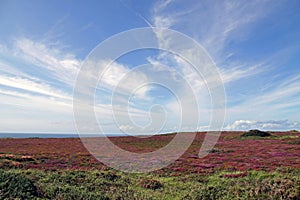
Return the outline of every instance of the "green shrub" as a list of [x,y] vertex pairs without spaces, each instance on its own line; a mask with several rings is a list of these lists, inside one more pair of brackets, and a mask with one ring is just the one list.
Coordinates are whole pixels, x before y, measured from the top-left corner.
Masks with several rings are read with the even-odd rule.
[[51,172],[45,172],[36,170],[30,175],[32,179],[36,180],[36,184],[39,189],[39,197],[50,199],[62,199],[66,200],[71,199],[81,200],[96,199],[104,200],[109,199],[123,199],[120,197],[128,197],[125,199],[132,199],[133,193],[127,189],[127,185],[131,182],[123,182],[124,180],[118,175],[112,171],[108,172],[100,171],[90,171],[70,170]]
[[144,188],[155,190],[163,187],[163,184],[156,180],[142,180],[140,183],[140,185]]
[[87,188],[83,186],[80,187],[72,185],[67,184],[63,185],[51,185],[49,184],[48,186],[44,186],[43,189],[40,194],[43,198],[51,199],[55,198],[55,199],[74,200],[72,199],[81,200],[97,199],[102,200],[108,200],[109,198],[104,196],[100,191],[89,191],[89,188]]
[[35,197],[36,197],[37,193],[36,187],[35,186],[31,180],[29,179],[24,175],[16,173],[8,172],[1,170],[0,171],[0,199],[10,199],[14,198],[23,199],[31,199]]
[[247,132],[246,132],[241,135],[241,137],[249,137],[253,136],[258,137],[268,137],[272,135],[270,133],[258,130],[251,130]]

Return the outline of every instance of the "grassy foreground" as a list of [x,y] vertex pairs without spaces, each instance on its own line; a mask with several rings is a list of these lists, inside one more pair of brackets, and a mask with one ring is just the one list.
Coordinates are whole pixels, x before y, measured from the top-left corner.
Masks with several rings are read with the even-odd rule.
[[300,195],[300,169],[288,170],[277,170],[273,172],[254,171],[246,172],[229,172],[223,171],[216,173],[204,175],[196,174],[184,174],[181,176],[150,174],[129,174],[118,172],[111,170],[100,171],[96,170],[80,171],[71,171],[67,170],[61,171],[26,170],[15,169],[11,170],[0,170],[0,199],[10,199],[14,198],[21,199],[229,199],[299,199]]

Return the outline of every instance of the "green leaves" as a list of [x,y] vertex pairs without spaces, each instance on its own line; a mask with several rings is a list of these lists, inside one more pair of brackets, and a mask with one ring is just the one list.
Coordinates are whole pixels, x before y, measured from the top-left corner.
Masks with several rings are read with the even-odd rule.
[[1,170],[0,171],[0,199],[9,199],[14,198],[27,199],[31,199],[37,196],[37,189],[36,187],[31,180],[24,175],[22,174],[12,172],[8,172]]

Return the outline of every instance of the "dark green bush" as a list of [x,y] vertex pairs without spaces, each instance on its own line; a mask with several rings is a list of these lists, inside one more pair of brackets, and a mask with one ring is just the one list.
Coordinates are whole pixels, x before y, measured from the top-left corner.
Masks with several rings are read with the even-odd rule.
[[140,183],[140,185],[144,188],[155,190],[163,187],[163,184],[156,180],[142,180]]
[[247,132],[246,132],[241,135],[241,137],[249,137],[253,136],[258,137],[268,137],[272,135],[270,133],[258,130],[251,130]]
[[36,187],[35,186],[31,180],[24,175],[16,173],[7,172],[2,170],[0,170],[0,199],[16,199],[14,198],[23,199],[31,199],[35,197],[36,197],[37,193]]

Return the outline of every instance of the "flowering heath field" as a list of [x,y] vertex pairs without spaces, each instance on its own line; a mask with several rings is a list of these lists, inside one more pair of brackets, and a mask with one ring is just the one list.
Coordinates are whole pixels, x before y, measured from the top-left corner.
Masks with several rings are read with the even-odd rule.
[[[204,158],[199,158],[198,153],[206,133],[199,132],[190,147],[182,156],[169,166],[150,173],[126,173],[109,168],[92,156],[85,148],[79,138],[37,138],[15,139],[10,138],[0,139],[0,164],[1,168],[0,199],[11,197],[23,199],[39,198],[44,199],[299,199],[300,163],[300,147],[299,142],[300,136],[299,132],[272,132],[270,137],[242,137],[242,132],[223,132],[217,144],[208,153]],[[149,138],[125,137],[111,137],[110,140],[121,148],[133,152],[140,153],[150,152],[162,147],[172,140],[175,134],[156,135]],[[101,136],[94,140],[102,140]],[[188,135],[189,133],[179,133]]]

